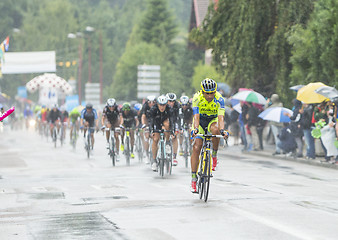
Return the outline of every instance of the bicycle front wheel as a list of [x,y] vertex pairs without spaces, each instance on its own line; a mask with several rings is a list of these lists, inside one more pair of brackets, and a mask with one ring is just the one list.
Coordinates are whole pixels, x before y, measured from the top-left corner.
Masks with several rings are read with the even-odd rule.
[[112,165],[115,166],[116,160],[115,149],[115,145],[114,136],[112,136],[110,140],[110,154],[109,152],[112,161]]
[[90,133],[87,133],[87,150],[86,148],[87,152],[87,157],[89,160],[90,156],[91,142],[91,137]]
[[125,151],[126,159],[126,165],[129,166],[130,164],[130,139],[128,136],[126,139],[126,147]]
[[205,164],[204,171],[205,178],[204,181],[204,201],[207,202],[208,198],[210,184],[211,174],[211,155],[210,151],[207,151],[206,154]]

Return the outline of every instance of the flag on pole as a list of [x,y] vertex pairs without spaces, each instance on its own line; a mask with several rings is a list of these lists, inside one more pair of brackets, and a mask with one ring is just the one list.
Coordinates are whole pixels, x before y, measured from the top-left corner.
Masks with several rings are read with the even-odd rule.
[[9,49],[9,36],[7,36],[5,40],[3,42],[5,51],[7,52]]

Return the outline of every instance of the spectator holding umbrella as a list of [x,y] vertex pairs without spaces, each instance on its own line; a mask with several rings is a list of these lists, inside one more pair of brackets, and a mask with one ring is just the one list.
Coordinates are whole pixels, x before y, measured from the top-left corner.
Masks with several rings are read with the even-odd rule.
[[247,125],[249,130],[251,134],[251,140],[252,148],[249,144],[249,150],[253,149],[254,150],[256,151],[259,150],[259,140],[257,130],[258,115],[259,113],[258,109],[255,107],[254,107],[252,102],[249,102],[248,105],[249,105],[249,109],[246,117],[247,119]]
[[316,155],[315,154],[315,145],[313,135],[312,137],[311,132],[313,128],[312,121],[313,109],[313,105],[309,104],[303,104],[303,111],[300,123],[303,130],[306,146],[306,158],[309,159],[315,159]]
[[[277,122],[269,121],[270,128],[274,137],[275,143],[275,147],[276,145],[275,152],[272,154],[275,155],[281,154],[281,151],[278,144],[280,141],[281,140],[277,137],[281,130],[282,126],[282,124]],[[276,107],[283,107],[283,103],[280,101],[279,97],[280,96],[276,94],[272,94],[270,99],[267,100],[267,104],[265,105],[265,109]]]
[[297,99],[293,99],[294,108],[293,110],[293,114],[285,113],[288,117],[289,116],[291,121],[290,128],[293,135],[297,144],[298,154],[297,152],[297,157],[303,157],[303,141],[302,139],[303,135],[303,131],[301,123],[301,119],[302,115],[301,114],[303,111],[302,107],[302,103],[298,100]]

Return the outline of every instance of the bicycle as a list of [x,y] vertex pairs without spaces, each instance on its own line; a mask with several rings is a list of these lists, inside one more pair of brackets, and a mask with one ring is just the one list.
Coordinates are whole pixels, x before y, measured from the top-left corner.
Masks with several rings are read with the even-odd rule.
[[125,142],[124,140],[125,145],[124,152],[123,152],[126,157],[126,165],[129,166],[130,164],[131,153],[130,142],[130,129],[131,128],[127,127],[125,129]]
[[71,142],[71,144],[74,150],[76,149],[76,144],[78,136],[77,129],[77,127],[75,123],[74,122],[73,128]]
[[[158,161],[158,165],[157,166],[159,170],[159,174],[163,179],[164,175],[164,169],[168,175],[171,175],[172,171],[172,147],[171,138],[170,136],[169,143],[165,143],[165,132],[170,132],[172,135],[172,131],[168,130],[160,129],[162,130],[155,130],[152,132],[156,132],[160,133],[159,147],[158,158],[157,156]],[[168,149],[166,149],[167,147],[168,145]]]
[[60,131],[59,129],[60,133],[60,142],[61,146],[63,146],[64,140],[64,126],[65,128],[64,123],[61,122],[60,125]]
[[[153,165],[152,150],[152,146],[151,148],[153,140],[151,136],[150,135],[150,134],[149,135],[148,141],[149,143],[148,150],[146,154],[151,167],[152,163]],[[146,142],[148,140],[145,138],[145,134],[147,133],[151,133],[150,132],[149,127],[146,127],[144,131],[144,138]]]
[[55,123],[53,128],[52,135],[52,141],[54,145],[55,149],[57,145],[57,130],[56,123]]
[[115,166],[117,158],[115,148],[115,130],[111,129],[111,128],[102,127],[102,129],[104,128],[106,132],[107,131],[110,131],[109,145],[108,154],[110,157],[112,161],[112,165]]
[[188,168],[188,158],[191,154],[192,145],[191,144],[190,137],[189,126],[186,124],[184,124],[183,133],[183,155],[185,159],[185,167]]
[[142,163],[143,159],[143,150],[142,141],[140,133],[140,129],[139,128],[136,132],[136,138],[135,145],[135,149],[138,155],[139,162]]
[[96,128],[92,127],[85,127],[86,131],[87,129],[85,136],[84,134],[85,140],[85,147],[87,154],[87,158],[90,158],[90,151],[91,151],[93,146],[92,145],[92,141],[90,132],[92,131],[89,131]]
[[204,137],[203,142],[202,148],[200,154],[199,168],[198,177],[198,193],[201,200],[203,196],[204,197],[204,201],[207,202],[209,192],[210,184],[210,180],[212,176],[211,172],[212,170],[212,138],[216,137],[219,138],[223,138],[223,136],[221,135],[213,135],[208,133],[206,134],[196,134],[196,136]]

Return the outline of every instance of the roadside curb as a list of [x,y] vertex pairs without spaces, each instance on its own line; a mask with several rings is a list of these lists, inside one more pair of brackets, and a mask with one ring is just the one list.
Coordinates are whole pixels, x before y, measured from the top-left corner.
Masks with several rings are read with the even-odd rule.
[[[318,157],[314,160],[308,160],[304,158],[298,158],[288,157],[285,155],[277,155],[273,156],[271,151],[249,151],[251,152],[245,151],[239,151],[241,152],[235,151],[224,151],[226,152],[222,152],[222,154],[238,157],[239,155],[258,156],[271,159],[274,158],[280,160],[284,160],[292,162],[296,162],[300,163],[305,164],[322,167],[334,169],[338,170],[338,164],[325,163],[321,163],[319,159],[323,159],[320,157]],[[228,150],[232,149],[231,148],[231,147],[227,149]]]

